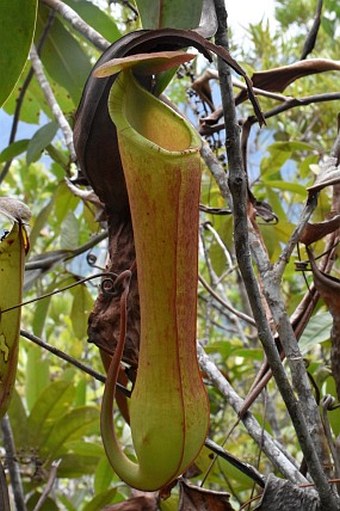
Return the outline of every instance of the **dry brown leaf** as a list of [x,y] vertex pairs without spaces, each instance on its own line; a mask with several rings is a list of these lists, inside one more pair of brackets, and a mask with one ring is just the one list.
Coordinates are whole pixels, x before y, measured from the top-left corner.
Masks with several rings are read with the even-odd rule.
[[[299,78],[313,74],[316,74],[328,71],[340,71],[340,61],[325,59],[309,59],[296,62],[290,65],[278,67],[273,69],[256,72],[251,77],[253,87],[274,92],[282,92],[292,83]],[[241,91],[236,99],[236,103],[239,104],[247,98],[247,91]]]
[[157,498],[157,493],[150,493],[134,497],[133,497],[123,502],[116,504],[104,507],[101,511],[158,511]]
[[333,217],[322,222],[314,223],[307,223],[304,229],[301,234],[300,238],[300,242],[308,246],[309,245],[321,239],[327,235],[333,232],[340,227],[340,214]]
[[220,492],[208,490],[200,487],[194,486],[183,481],[180,481],[180,496],[179,511],[234,511],[229,501],[230,495],[225,492]]

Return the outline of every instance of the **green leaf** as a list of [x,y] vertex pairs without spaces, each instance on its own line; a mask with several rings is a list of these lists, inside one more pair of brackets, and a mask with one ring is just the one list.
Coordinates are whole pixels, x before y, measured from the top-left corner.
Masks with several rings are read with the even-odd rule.
[[43,150],[49,145],[54,138],[58,130],[58,126],[56,122],[49,122],[36,131],[29,143],[27,150],[26,158],[27,166],[39,159]]
[[271,153],[277,151],[277,150],[285,152],[293,153],[295,151],[309,151],[307,152],[315,151],[315,147],[308,143],[294,140],[290,141],[281,141],[275,142],[268,148]]
[[88,406],[74,409],[62,416],[59,420],[55,421],[50,434],[44,447],[45,450],[51,460],[56,458],[63,449],[66,441],[77,439],[81,439],[84,435],[98,432],[99,424],[99,412],[97,408]]
[[88,1],[82,2],[75,0],[64,0],[64,3],[68,4],[73,9],[81,16],[81,18],[110,42],[114,42],[121,37],[121,33],[116,24],[114,20],[110,17],[98,7],[92,3]]
[[20,76],[29,52],[35,28],[37,8],[37,0],[2,0],[0,3],[0,42],[1,46],[0,59],[0,106],[3,104],[10,94]]
[[94,485],[95,492],[99,494],[103,492],[108,489],[111,483],[113,476],[113,472],[108,460],[106,456],[103,456],[100,460],[97,467],[95,472]]
[[262,183],[269,187],[279,189],[286,191],[290,191],[305,197],[307,196],[307,193],[305,187],[297,183],[293,183],[283,180],[267,180],[267,179],[262,181]]
[[[47,496],[44,500],[44,502],[40,508],[39,506],[39,511],[59,511],[59,507],[55,501],[49,496]],[[34,511],[38,502],[42,495],[41,492],[36,491],[31,495],[30,496],[27,502],[27,511]]]
[[[34,334],[39,337],[42,335],[47,317],[48,312],[51,299],[51,297],[45,298],[39,301],[36,305],[32,325]],[[54,287],[54,281],[53,284],[47,288],[46,292],[53,291]]]
[[55,421],[69,409],[74,399],[75,393],[75,387],[69,382],[61,380],[52,383],[43,390],[32,409],[28,419],[28,425],[27,430],[29,433],[29,442],[34,446],[41,446],[44,444],[46,437],[52,428]]
[[100,458],[104,455],[103,447],[101,443],[96,443],[82,440],[71,441],[64,444],[65,449],[67,452],[75,454],[81,456],[90,456]]
[[25,152],[29,143],[29,139],[23,139],[15,142],[14,142],[4,149],[0,154],[0,163],[5,162],[11,160],[17,156]]
[[[98,457],[90,456],[79,456],[78,454],[69,453],[58,456],[62,460],[60,465],[58,469],[58,476],[61,478],[67,478],[71,479],[78,478],[85,476],[92,476],[95,470],[96,466],[98,462]],[[77,510],[81,509],[77,506]]]
[[333,319],[329,312],[319,312],[313,316],[308,323],[301,338],[299,343],[302,353],[305,354],[309,352],[313,347],[330,339],[330,334],[333,323]]
[[74,250],[78,246],[79,242],[79,223],[72,210],[66,216],[63,222],[61,227],[60,244],[60,248],[64,250]]
[[27,423],[28,419],[23,401],[16,389],[14,389],[11,401],[8,412],[13,433],[15,441],[16,448],[19,450],[27,445]]
[[74,211],[76,207],[79,202],[79,198],[74,196],[67,186],[63,181],[58,187],[55,193],[55,202],[54,200],[55,208],[55,218],[60,229],[66,217],[70,211]]
[[198,27],[200,21],[202,9],[203,0],[191,0],[184,4],[182,0],[135,0],[140,13],[143,28],[148,29],[168,28],[191,29]]
[[[33,345],[28,348],[27,356],[26,375],[26,400],[29,412],[31,411],[38,398],[38,397],[49,382],[49,361],[45,358],[42,357],[41,348]],[[38,366],[40,370],[36,370]]]
[[105,491],[97,495],[88,503],[87,503],[83,509],[83,511],[96,511],[103,508],[105,506],[111,504],[117,492],[117,488],[112,488],[110,489]]
[[35,218],[30,237],[31,247],[31,251],[40,235],[41,230],[45,227],[49,220],[51,212],[53,208],[55,201],[55,196],[53,195],[51,199],[47,204],[47,205],[42,208],[41,209],[37,217]]
[[1,197],[1,204],[0,213],[7,218],[15,221],[11,230],[7,236],[1,238],[0,245],[0,310],[3,311],[0,316],[0,418],[6,413],[11,397],[15,381],[18,358],[21,308],[15,308],[5,313],[5,309],[9,308],[21,303],[22,299],[22,293],[24,269],[25,247],[28,243],[26,234],[23,225],[19,220],[21,216],[20,210],[24,205],[19,202],[9,198]]
[[[83,50],[79,43],[64,26],[57,17],[48,33],[42,52],[41,59],[49,76],[60,85],[66,89],[73,101],[74,105],[77,105],[81,96],[83,86],[92,68],[90,60]],[[38,13],[37,32],[37,38],[41,35],[48,17],[49,11],[45,6],[40,5]]]
[[71,318],[72,326],[75,336],[79,339],[85,339],[87,335],[88,321],[88,316],[92,309],[93,305],[93,299],[85,284],[76,287],[72,289],[73,299],[71,314]]

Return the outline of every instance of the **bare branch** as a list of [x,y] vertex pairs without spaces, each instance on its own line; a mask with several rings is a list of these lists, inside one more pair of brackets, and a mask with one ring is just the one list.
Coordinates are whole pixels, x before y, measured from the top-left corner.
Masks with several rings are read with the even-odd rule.
[[52,466],[50,472],[47,483],[42,494],[39,499],[33,511],[40,511],[42,507],[47,499],[49,494],[53,488],[57,475],[57,471],[61,461],[61,459],[52,462]]
[[45,4],[56,11],[90,42],[100,50],[106,50],[111,43],[104,38],[100,33],[95,30],[84,21],[73,9],[63,2],[59,0],[42,0]]
[[[262,427],[250,412],[246,412],[248,413],[242,418],[242,422],[250,435],[265,453],[275,467],[289,480],[297,484],[304,484],[306,480],[293,463],[285,454],[283,449],[277,446],[278,445]],[[211,381],[226,399],[238,415],[243,406],[243,401],[232,387],[200,345],[198,345],[198,356],[201,369],[205,372]]]
[[58,103],[57,102],[52,89],[48,81],[44,72],[42,63],[34,45],[31,47],[30,58],[36,77],[48,103],[57,122],[63,133],[65,140],[65,142],[70,152],[71,159],[72,163],[76,161],[76,156],[73,143],[73,133],[71,128]]
[[13,491],[14,499],[17,510],[23,511],[27,511],[21,477],[19,467],[17,460],[15,445],[11,425],[7,414],[2,418],[1,425],[2,431],[3,433],[4,445],[6,453],[6,457],[7,465],[9,470],[12,489]]

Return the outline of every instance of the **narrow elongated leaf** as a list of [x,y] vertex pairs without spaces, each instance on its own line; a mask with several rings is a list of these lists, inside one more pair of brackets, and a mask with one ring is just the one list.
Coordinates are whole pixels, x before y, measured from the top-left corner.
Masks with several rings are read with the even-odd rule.
[[111,503],[117,492],[117,488],[111,488],[97,495],[88,503],[87,503],[83,509],[83,511],[96,511]]
[[14,224],[11,231],[0,243],[0,309],[1,313],[0,318],[0,417],[6,413],[10,400],[15,380],[18,356],[18,349],[20,322],[21,311],[20,307],[6,312],[7,309],[16,305],[20,304],[22,297],[25,252],[28,245],[27,235],[24,227],[20,219],[20,209],[24,206],[20,203],[10,199],[2,198],[0,205],[0,212],[5,213],[8,218],[14,220]]
[[0,42],[1,46],[0,59],[0,106],[3,104],[11,92],[20,76],[22,70],[25,64],[31,44],[35,28],[37,5],[37,0],[1,0],[0,5]]
[[87,406],[74,409],[67,413],[54,423],[52,431],[48,438],[44,448],[50,459],[53,459],[60,454],[66,441],[76,439],[81,439],[83,435],[92,434],[97,430],[98,426],[99,412],[97,408]]
[[191,29],[198,27],[201,18],[202,10],[203,0],[190,0],[190,2],[183,3],[182,0],[136,0],[137,5],[141,16],[142,24],[143,28],[150,29],[168,28]]
[[[340,71],[340,61],[338,61],[327,59],[307,59],[285,66],[262,71],[256,72],[251,76],[253,86],[257,88],[274,92],[283,92],[291,83],[300,78],[313,74],[322,73],[328,71]],[[239,103],[245,100],[247,96],[247,91],[243,91],[236,97],[236,102]]]
[[75,392],[74,386],[68,382],[63,380],[54,382],[44,389],[44,390],[40,395],[29,415],[27,431],[29,432],[30,438],[30,444],[37,446],[43,445],[46,437],[50,431],[55,420],[66,412],[74,398]]
[[71,313],[71,318],[72,326],[75,336],[79,339],[85,339],[86,337],[88,325],[87,323],[87,319],[91,310],[93,306],[93,299],[90,293],[85,285],[79,285],[72,290],[73,297],[73,301]]
[[[46,70],[52,79],[67,90],[74,103],[77,104],[80,98],[83,84],[91,69],[90,61],[79,43],[64,26],[57,17],[48,33],[42,52],[41,57]],[[48,17],[49,10],[44,5],[40,5],[39,8],[37,28],[38,37],[42,32]]]
[[310,319],[300,339],[299,343],[302,353],[305,354],[311,350],[317,345],[329,340],[333,321],[331,316],[329,312],[319,312]]
[[58,126],[56,122],[50,122],[38,129],[31,139],[28,145],[27,150],[26,158],[27,166],[39,159],[43,150],[51,143],[55,136],[58,130]]
[[[47,385],[49,381],[49,363],[48,358],[42,359],[41,348],[34,345],[30,346],[29,347],[27,355],[26,376],[26,383],[25,387],[26,391],[26,401],[29,411],[32,409],[42,391]],[[39,367],[39,371],[37,371],[37,367]]]
[[24,152],[27,148],[29,141],[29,139],[23,139],[15,142],[14,142],[4,149],[0,154],[0,163],[5,162],[14,158]]
[[60,245],[61,249],[66,251],[75,249],[79,243],[79,224],[77,219],[72,210],[66,216],[62,224],[61,228],[60,241]]

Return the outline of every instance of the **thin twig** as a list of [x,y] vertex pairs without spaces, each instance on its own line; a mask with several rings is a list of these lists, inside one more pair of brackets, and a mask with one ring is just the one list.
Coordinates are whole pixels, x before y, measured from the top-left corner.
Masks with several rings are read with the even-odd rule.
[[305,59],[313,50],[315,45],[318,33],[321,23],[321,16],[323,4],[323,0],[317,0],[317,6],[315,15],[312,26],[309,32],[305,41],[300,59],[301,60]]
[[59,126],[63,133],[66,145],[70,152],[71,161],[76,162],[76,156],[73,143],[73,133],[71,128],[55,97],[52,89],[45,75],[42,63],[34,45],[32,45],[30,56],[31,61],[34,72],[48,104]]
[[[20,335],[53,354],[65,361],[76,367],[85,373],[91,376],[95,379],[103,383],[107,382],[106,381],[106,377],[74,358],[69,355],[61,350],[47,343],[40,338],[33,334],[25,330],[21,329],[20,331]],[[121,384],[117,383],[117,389],[121,392],[128,397],[130,397],[131,392]]]
[[69,6],[63,2],[59,0],[42,0],[45,4],[56,11],[90,42],[100,50],[106,50],[110,44],[100,33],[95,30],[90,26]]
[[60,252],[54,252],[42,254],[34,257],[34,259],[28,261],[25,265],[25,271],[27,271],[39,269],[43,270],[50,269],[52,265],[66,261],[76,257],[92,248],[102,241],[107,238],[108,234],[108,230],[104,230],[103,232],[99,234],[94,236],[87,242],[76,249],[72,250],[67,250]]
[[20,472],[19,467],[17,460],[15,445],[11,425],[7,414],[1,419],[1,426],[3,434],[4,446],[6,453],[6,458],[7,464],[9,471],[12,489],[13,491],[14,499],[17,511],[27,511],[24,494]]
[[39,499],[33,511],[40,511],[42,507],[47,499],[49,494],[53,488],[57,475],[57,471],[61,461],[61,459],[55,461],[53,461],[47,483],[44,489],[42,494]]
[[[324,93],[307,96],[300,98],[289,97],[282,103],[274,107],[263,114],[266,120],[279,114],[294,108],[306,106],[316,103],[326,102],[333,101],[338,101],[340,98],[340,92],[330,92],[328,93]],[[209,134],[213,133],[218,132],[225,128],[225,124],[222,122],[215,125],[205,125],[201,130],[205,134]],[[250,123],[250,125],[257,124],[258,120],[253,116],[250,116],[246,122]],[[339,145],[340,147],[340,140]]]
[[208,438],[205,442],[206,447],[207,447],[218,456],[226,460],[231,464],[237,468],[242,472],[255,481],[259,486],[264,487],[265,485],[265,479],[259,472],[256,468],[247,463],[243,462],[222,448],[217,444]]
[[7,483],[6,479],[6,475],[1,460],[0,461],[0,509],[3,511],[11,511],[10,508],[9,496]]
[[71,289],[94,279],[105,277],[113,284],[114,281],[117,276],[115,273],[109,272],[102,272],[97,274],[77,280],[77,281],[61,288],[57,288],[49,292],[31,299],[27,300],[4,309],[0,312],[3,314],[16,309],[39,301],[61,293],[67,290]]
[[230,304],[220,297],[214,290],[205,280],[200,274],[199,277],[199,281],[202,285],[215,299],[217,301],[224,307],[237,317],[245,321],[251,325],[256,327],[256,325],[255,321],[251,317],[236,309]]

